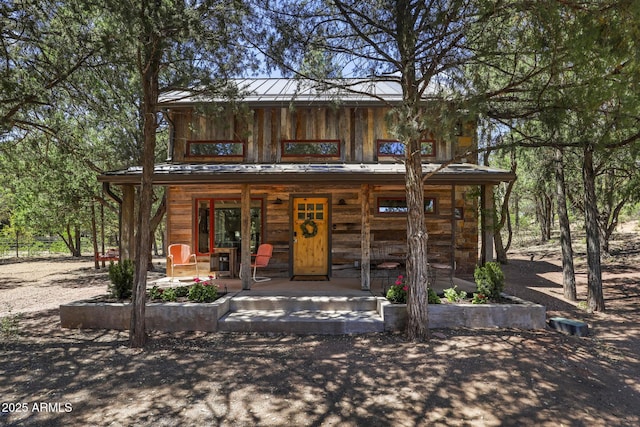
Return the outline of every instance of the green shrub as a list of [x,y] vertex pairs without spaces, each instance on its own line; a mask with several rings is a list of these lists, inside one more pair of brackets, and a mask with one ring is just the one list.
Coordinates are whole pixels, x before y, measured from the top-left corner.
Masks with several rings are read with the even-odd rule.
[[149,299],[154,300],[161,299],[163,294],[164,290],[160,288],[156,285],[155,285],[150,289],[149,294]]
[[486,304],[488,301],[488,297],[485,295],[481,293],[474,293],[473,296],[472,300],[472,304]]
[[495,262],[487,262],[483,267],[477,266],[474,272],[474,278],[476,282],[478,293],[483,295],[493,300],[498,300],[504,288],[504,275],[499,264]]
[[132,260],[125,259],[116,264],[111,261],[109,268],[109,276],[111,283],[109,286],[109,290],[112,296],[118,299],[125,299],[131,297],[133,288],[134,268]]
[[179,286],[175,288],[175,293],[176,297],[180,298],[184,297],[188,297],[189,291],[189,287],[185,286]]
[[436,293],[432,288],[428,288],[428,304],[440,304],[441,302],[441,300]]
[[162,292],[161,299],[166,302],[170,302],[177,301],[177,297],[175,288],[169,288],[164,290],[164,292]]
[[210,283],[204,282],[197,282],[189,288],[188,297],[189,301],[200,302],[211,302],[217,299],[218,295],[218,290],[217,285]]
[[449,288],[444,290],[444,297],[450,302],[458,302],[466,298],[468,294],[464,291],[458,291],[456,290],[457,286],[452,287],[454,288]]

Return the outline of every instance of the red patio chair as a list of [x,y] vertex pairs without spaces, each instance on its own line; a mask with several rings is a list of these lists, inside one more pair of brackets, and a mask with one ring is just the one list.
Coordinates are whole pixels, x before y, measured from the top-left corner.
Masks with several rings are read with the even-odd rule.
[[198,275],[198,266],[196,254],[192,253],[189,245],[183,244],[173,244],[168,247],[168,259],[171,263],[171,278],[175,277],[174,276],[174,266],[184,266],[195,265],[196,269],[196,277],[200,276]]
[[[267,267],[272,256],[273,250],[273,245],[264,243],[259,246],[256,254],[252,254],[252,257],[256,257],[250,266],[254,269],[253,270],[252,278],[254,282],[262,282],[272,280],[268,277],[256,277],[257,268],[263,268]],[[240,278],[242,273],[242,264],[240,267]]]

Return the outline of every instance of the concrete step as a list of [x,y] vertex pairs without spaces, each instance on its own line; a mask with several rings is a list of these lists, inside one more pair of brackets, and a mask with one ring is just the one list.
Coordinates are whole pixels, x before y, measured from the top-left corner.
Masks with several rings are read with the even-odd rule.
[[377,307],[376,298],[372,296],[265,296],[242,295],[236,295],[230,302],[230,311],[253,310],[308,311],[375,311]]
[[330,335],[384,332],[384,323],[380,315],[374,310],[361,311],[323,310],[239,310],[231,311],[220,319],[218,324],[220,332],[248,332],[271,333],[300,334],[321,334]]

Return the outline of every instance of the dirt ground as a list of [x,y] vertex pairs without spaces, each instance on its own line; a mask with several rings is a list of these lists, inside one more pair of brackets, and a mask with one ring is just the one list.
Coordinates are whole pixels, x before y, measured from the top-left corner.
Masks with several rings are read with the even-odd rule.
[[[509,293],[546,305],[549,317],[560,316],[589,322],[590,337],[567,336],[550,330],[434,330],[431,341],[422,345],[408,342],[399,334],[348,336],[301,336],[201,333],[153,333],[144,351],[127,347],[128,333],[106,330],[61,330],[57,305],[106,293],[107,279],[105,271],[95,271],[91,259],[0,260],[0,425],[173,426],[177,425],[262,426],[415,426],[431,425],[474,426],[540,425],[547,426],[640,426],[640,230],[635,222],[622,229],[612,244],[612,256],[603,259],[604,289],[607,313],[590,314],[563,299],[558,251],[554,245],[530,245],[511,254],[510,263],[504,267]],[[586,300],[586,270],[584,248],[576,244],[579,300]]]

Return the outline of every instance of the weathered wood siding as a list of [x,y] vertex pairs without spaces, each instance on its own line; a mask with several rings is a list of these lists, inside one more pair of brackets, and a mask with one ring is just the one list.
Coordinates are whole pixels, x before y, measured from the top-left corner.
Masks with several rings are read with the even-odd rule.
[[[361,259],[362,202],[360,186],[338,185],[251,185],[251,198],[263,198],[265,225],[263,232],[263,242],[274,244],[274,255],[270,267],[286,273],[289,266],[289,248],[291,236],[290,197],[297,194],[330,194],[332,209],[330,233],[332,245],[332,263],[352,265]],[[454,247],[458,273],[472,271],[477,262],[478,242],[476,210],[473,199],[465,200],[465,194],[471,188],[455,187],[455,204],[451,203],[452,186],[426,186],[425,197],[435,197],[437,201],[437,213],[427,215],[427,227],[429,234],[429,256],[431,261],[449,263]],[[196,198],[240,198],[241,185],[188,185],[169,187],[168,196],[167,228],[168,242],[194,245],[194,207]],[[404,188],[396,185],[370,185],[369,208],[371,246],[374,250],[381,247],[394,248],[400,252],[406,244],[406,215],[377,215],[377,198],[393,196],[400,197],[404,196]],[[452,220],[452,206],[464,207],[464,220]],[[452,241],[452,223],[455,227],[455,241]],[[279,198],[283,203],[276,203]]]
[[[282,161],[281,140],[323,140],[328,139],[340,141],[340,156],[322,160],[348,162],[377,162],[377,140],[393,139],[387,127],[389,107],[299,107],[285,108],[280,107],[245,109],[234,114],[225,110],[197,111],[189,109],[172,110],[171,117],[175,130],[173,161],[230,162],[229,158],[204,157],[186,158],[187,141],[236,140],[245,142],[245,157],[234,158],[230,161],[243,162],[273,163]],[[436,161],[448,160],[455,154],[460,154],[470,149],[474,143],[472,126],[463,126],[464,135],[459,137],[453,147],[441,141],[436,142]],[[293,158],[287,157],[286,162],[295,161],[307,162],[314,158],[305,157]],[[474,157],[465,159],[470,162],[477,161]]]

